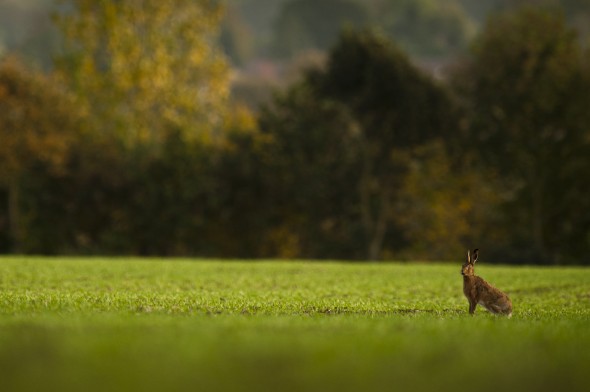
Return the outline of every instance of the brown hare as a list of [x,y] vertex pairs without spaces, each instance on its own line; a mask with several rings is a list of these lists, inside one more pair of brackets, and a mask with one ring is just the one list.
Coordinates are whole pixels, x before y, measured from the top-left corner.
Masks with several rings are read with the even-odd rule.
[[478,249],[474,249],[472,255],[468,250],[467,255],[467,261],[463,264],[461,272],[463,276],[463,291],[469,302],[469,313],[473,314],[478,304],[484,306],[490,313],[505,315],[511,318],[512,312],[512,305],[511,301],[507,295],[498,289],[492,286],[480,277],[475,275],[474,270],[474,265],[478,258]]

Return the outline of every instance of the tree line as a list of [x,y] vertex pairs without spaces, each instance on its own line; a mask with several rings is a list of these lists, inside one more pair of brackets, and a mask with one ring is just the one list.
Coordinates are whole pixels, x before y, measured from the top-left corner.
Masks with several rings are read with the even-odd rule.
[[369,29],[346,29],[329,51],[324,66],[307,69],[298,81],[276,93],[271,101],[254,114],[232,102],[229,95],[230,71],[214,41],[223,13],[216,2],[180,0],[164,4],[155,0],[121,3],[77,0],[56,19],[66,41],[56,57],[54,74],[48,75],[29,70],[16,59],[5,56],[0,67],[0,252],[62,254],[120,254],[254,258],[267,257],[367,260],[394,259],[455,259],[469,246],[484,248],[492,261],[511,263],[589,263],[590,235],[590,107],[590,57],[562,14],[535,6],[491,17],[466,54],[456,60],[443,79],[435,79],[414,65],[405,52],[387,37]]

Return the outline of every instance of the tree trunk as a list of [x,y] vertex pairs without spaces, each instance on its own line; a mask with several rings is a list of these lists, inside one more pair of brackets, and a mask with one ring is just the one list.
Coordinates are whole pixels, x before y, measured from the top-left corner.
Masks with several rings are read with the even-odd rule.
[[532,190],[531,217],[531,226],[533,243],[535,248],[535,253],[543,259],[547,259],[547,251],[545,246],[544,233],[544,210],[543,206],[544,198],[542,184],[537,177],[531,185]]
[[[378,208],[376,220],[374,228],[372,228],[370,240],[369,239],[368,256],[369,260],[376,261],[381,259],[381,254],[383,246],[383,243],[386,231],[388,218],[388,210],[389,212],[388,204],[381,204]],[[388,203],[388,201],[384,201],[382,197],[382,202]]]
[[12,253],[20,253],[22,250],[22,233],[20,209],[20,187],[17,179],[14,179],[9,182],[8,195],[8,204],[9,236],[12,242]]
[[389,193],[382,189],[372,190],[373,185],[371,182],[376,180],[363,176],[359,187],[361,206],[360,205],[362,223],[365,234],[367,249],[367,256],[368,260],[375,261],[380,259],[389,216],[390,206]]

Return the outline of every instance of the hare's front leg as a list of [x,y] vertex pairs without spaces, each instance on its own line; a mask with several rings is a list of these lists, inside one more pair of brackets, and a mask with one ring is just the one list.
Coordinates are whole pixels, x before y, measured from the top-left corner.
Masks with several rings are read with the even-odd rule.
[[474,314],[477,304],[477,302],[473,300],[469,299],[469,312],[472,316]]

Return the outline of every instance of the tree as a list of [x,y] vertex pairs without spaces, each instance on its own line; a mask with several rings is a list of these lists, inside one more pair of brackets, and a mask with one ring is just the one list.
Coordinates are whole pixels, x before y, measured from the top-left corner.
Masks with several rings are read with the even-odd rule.
[[57,21],[65,37],[64,53],[57,60],[58,73],[68,82],[80,99],[80,103],[95,123],[100,132],[113,134],[128,143],[146,142],[155,144],[164,139],[166,129],[182,129],[190,138],[204,140],[214,137],[221,123],[228,91],[228,72],[225,60],[215,46],[215,36],[222,12],[219,2],[209,1],[178,0],[164,2],[156,0],[113,1],[71,0],[72,7],[57,15]]
[[367,255],[371,260],[379,257],[387,231],[390,227],[396,195],[407,167],[400,152],[436,139],[451,138],[458,127],[451,100],[443,88],[412,65],[406,55],[385,39],[365,30],[359,34],[345,33],[330,54],[326,71],[312,76],[311,85],[317,86],[318,93],[325,97],[341,102],[348,107],[359,128],[360,177],[358,185],[360,214],[368,247]]
[[[359,258],[379,259],[386,243],[390,246],[401,236],[394,225],[395,207],[408,167],[405,151],[433,140],[452,136],[457,126],[452,103],[446,91],[412,65],[407,57],[392,44],[381,36],[369,31],[346,31],[329,53],[326,67],[308,72],[301,86],[294,86],[286,98],[278,100],[272,111],[263,113],[261,125],[285,150],[276,156],[284,158],[283,170],[276,170],[292,181],[282,187],[288,194],[299,195],[310,193],[310,198],[319,205],[301,204],[293,209],[300,214],[304,211],[314,211],[309,220],[324,218],[339,227],[344,226],[350,231],[340,236],[363,251],[347,254]],[[324,211],[333,211],[327,215],[338,219],[324,217]]]
[[459,158],[451,155],[448,148],[439,140],[412,148],[404,154],[409,169],[403,179],[395,209],[395,222],[400,228],[406,244],[400,256],[411,259],[425,259],[444,260],[456,259],[457,255],[463,253],[467,244],[475,244],[479,247],[487,249],[490,255],[497,254],[498,247],[505,243],[505,233],[500,226],[496,217],[499,207],[503,201],[501,193],[497,192],[499,179],[492,169],[484,170],[473,164],[475,156],[469,151],[464,151]]
[[[490,20],[480,37],[476,40],[471,61],[461,69],[455,83],[463,94],[468,112],[472,114],[471,143],[486,165],[496,168],[506,181],[508,194],[512,194],[512,202],[507,205],[507,215],[510,219],[505,226],[512,234],[516,257],[557,262],[567,256],[569,246],[562,242],[565,228],[573,224],[561,221],[585,210],[586,204],[574,195],[585,170],[583,162],[587,162],[589,138],[589,119],[590,86],[584,73],[582,52],[574,31],[566,26],[563,16],[543,9],[523,8],[519,12],[500,15]],[[587,234],[575,235],[579,239],[588,234],[588,218],[586,223],[577,229]],[[577,203],[563,203],[573,196]],[[590,245],[585,239],[586,248]]]
[[271,105],[262,110],[260,117],[260,139],[265,142],[259,153],[260,170],[263,176],[262,183],[266,191],[263,200],[269,228],[265,236],[268,245],[262,250],[269,256],[322,258],[365,258],[359,225],[355,222],[357,193],[351,190],[358,181],[358,156],[355,146],[357,139],[356,125],[347,108],[338,102],[323,99],[315,95],[309,84],[304,82],[292,85],[287,91],[276,96]]
[[41,163],[51,171],[58,172],[62,168],[69,145],[76,133],[76,129],[79,125],[79,118],[70,96],[52,79],[28,70],[15,58],[9,57],[2,60],[0,65],[0,188],[7,189],[9,231],[14,251],[20,251],[25,237],[25,226],[22,221],[21,206],[21,184],[27,171],[36,164]]

